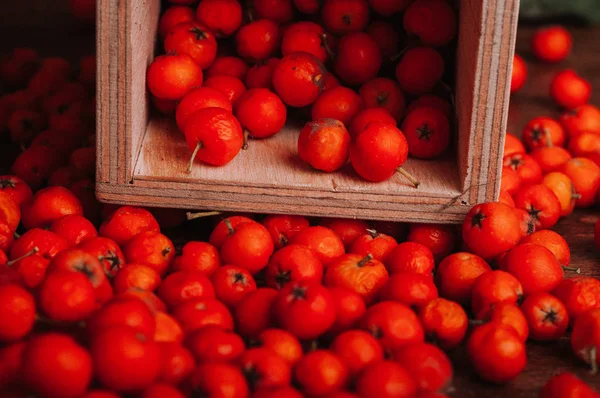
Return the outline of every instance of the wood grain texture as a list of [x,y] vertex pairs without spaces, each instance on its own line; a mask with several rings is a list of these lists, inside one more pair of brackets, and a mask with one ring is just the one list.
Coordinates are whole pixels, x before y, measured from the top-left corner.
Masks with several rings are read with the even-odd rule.
[[[160,119],[147,120],[148,98],[145,94],[145,70],[153,54],[155,28],[147,28],[158,19],[158,0],[145,0],[145,7],[134,6],[134,1],[102,0],[101,8],[112,7],[114,12],[103,10],[111,19],[100,18],[100,37],[115,38],[116,45],[100,51],[101,57],[109,62],[101,61],[108,84],[101,85],[100,112],[97,195],[104,201],[115,203],[140,203],[197,209],[264,211],[275,213],[291,212],[311,216],[331,216],[427,222],[458,222],[472,204],[496,198],[498,194],[501,151],[505,129],[509,75],[515,37],[517,0],[460,1],[461,13],[458,58],[457,95],[460,149],[457,157],[431,161],[409,160],[405,167],[423,183],[416,190],[399,175],[383,183],[364,182],[348,167],[336,173],[326,174],[309,169],[296,155],[296,137],[300,126],[290,124],[287,129],[271,139],[253,142],[250,149],[242,153],[227,166],[218,168],[197,164],[191,174],[184,173],[190,152],[173,123]],[[117,67],[116,75],[109,72]]]

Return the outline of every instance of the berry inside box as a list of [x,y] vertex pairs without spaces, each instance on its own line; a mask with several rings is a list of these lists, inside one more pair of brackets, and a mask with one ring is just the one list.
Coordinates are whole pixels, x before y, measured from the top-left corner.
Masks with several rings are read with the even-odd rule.
[[[332,1],[315,12],[301,2],[258,2],[250,8],[226,1],[216,1],[209,7],[161,5],[158,1],[124,2],[100,1],[99,60],[100,79],[99,116],[98,196],[105,202],[219,210],[288,213],[424,222],[459,222],[472,204],[497,198],[515,34],[517,1],[468,1],[424,0],[416,2]],[[229,126],[221,129],[216,119]]]

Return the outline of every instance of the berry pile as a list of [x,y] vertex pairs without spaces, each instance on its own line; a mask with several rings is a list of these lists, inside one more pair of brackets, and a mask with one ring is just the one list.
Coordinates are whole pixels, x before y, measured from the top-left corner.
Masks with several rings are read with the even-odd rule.
[[[315,169],[326,172],[336,172],[349,161],[356,173],[368,181],[385,181],[399,171],[416,187],[420,183],[401,168],[409,155],[421,159],[433,159],[443,154],[451,143],[452,93],[447,81],[451,79],[457,27],[456,8],[446,0],[327,0],[321,6],[319,1],[253,0],[243,6],[236,0],[202,0],[195,10],[180,1],[172,1],[161,16],[158,29],[164,54],[156,57],[147,70],[147,86],[158,112],[175,116],[178,128],[183,133],[192,154],[188,169],[190,173],[196,159],[207,165],[222,166],[233,160],[248,143],[248,138],[264,139],[281,132],[293,111],[298,119],[309,119],[298,137],[298,156]],[[396,30],[398,17],[402,22],[402,33]]]
[[[197,222],[210,230],[206,240],[173,241],[186,217],[183,211],[99,204],[94,197],[93,98],[95,76],[94,57],[82,58],[78,72],[62,57],[41,58],[34,50],[20,48],[0,60],[0,80],[14,92],[0,96],[0,131],[24,148],[12,166],[12,174],[0,176],[0,397],[116,398],[123,395],[147,398],[212,397],[443,398],[452,393],[454,369],[450,354],[464,345],[474,373],[487,382],[507,383],[522,373],[527,361],[526,341],[570,340],[574,358],[595,372],[600,359],[600,280],[577,274],[566,240],[549,228],[575,208],[598,205],[600,198],[600,110],[578,97],[568,81],[564,86],[570,94],[556,96],[567,109],[559,119],[539,117],[527,123],[521,139],[507,135],[500,201],[475,205],[461,227],[338,219],[311,219],[295,215],[267,215],[227,214]],[[540,398],[595,397],[599,394],[568,371],[552,377],[540,392]],[[206,24],[221,35],[233,34],[240,25],[220,16],[209,18],[213,5],[234,6],[238,2],[202,0],[198,10],[211,3]],[[362,138],[372,134],[365,111],[350,122],[350,135]],[[193,104],[220,98],[200,95],[179,102],[179,118],[194,117]],[[559,61],[544,29],[533,43],[547,60]],[[214,122],[236,124],[235,118],[210,105],[211,118],[193,122],[210,128]],[[403,1],[371,1],[371,7],[381,15],[393,14]],[[278,2],[261,2],[263,16],[287,19]],[[302,156],[312,156],[309,124],[300,134]],[[233,98],[240,79],[214,74],[214,85],[231,83]],[[246,72],[257,81],[263,80],[268,62]],[[317,1],[294,1],[301,11],[319,10]],[[372,116],[398,122],[389,111],[371,107]],[[325,127],[335,137],[347,121],[336,120]],[[248,66],[223,56],[225,71]],[[340,157],[331,156],[322,168],[334,168]],[[278,99],[272,91],[257,92],[260,98]],[[596,244],[600,250],[600,220],[596,225]],[[328,27],[333,31],[345,28],[346,23]],[[246,51],[257,51],[252,41]]]

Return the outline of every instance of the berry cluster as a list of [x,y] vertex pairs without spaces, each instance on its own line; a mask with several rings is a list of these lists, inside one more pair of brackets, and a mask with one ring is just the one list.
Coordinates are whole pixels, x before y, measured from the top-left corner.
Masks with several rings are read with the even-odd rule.
[[[597,205],[600,198],[600,110],[575,95],[561,96],[566,112],[556,120],[544,116],[528,122],[521,139],[507,135],[500,201],[475,205],[460,227],[281,215],[224,214],[198,222],[209,232],[206,240],[178,240],[186,214],[178,210],[102,205],[94,198],[93,97],[95,76],[94,57],[82,58],[78,72],[62,57],[41,58],[34,50],[19,48],[0,61],[0,80],[14,92],[0,96],[0,131],[23,148],[12,167],[12,175],[0,175],[0,396],[7,397],[115,398],[123,395],[147,398],[213,397],[444,398],[453,390],[453,350],[465,344],[471,366],[483,381],[506,383],[520,375],[527,362],[526,342],[569,339],[575,357],[595,371],[600,359],[600,281],[571,268],[570,248],[563,237],[549,229],[575,209]],[[187,94],[177,105],[176,120],[191,118],[197,127],[210,129],[215,123],[239,127],[238,118],[222,111],[232,98],[250,96],[240,78],[217,74],[206,79],[222,89],[219,95]],[[384,133],[388,143],[398,116],[389,110],[374,107],[350,119],[339,118],[322,126],[315,120],[300,133],[300,156],[313,156],[312,126],[334,138],[348,122],[351,143]],[[241,23],[231,23],[237,1],[202,0],[196,14],[185,6],[173,6],[164,15],[193,15],[219,36],[233,35]],[[551,378],[540,392],[541,398],[599,395],[577,377],[565,371]],[[272,83],[269,63],[279,65],[283,59],[250,68],[238,58],[220,57],[207,69],[245,70],[247,80]],[[293,9],[280,1],[255,1],[255,12],[265,20],[288,21]],[[440,2],[370,1],[372,10],[386,17],[406,7]],[[348,21],[325,25],[333,33],[362,23],[360,8]],[[548,54],[545,29],[533,41],[548,60],[558,61],[556,53]],[[333,88],[318,95],[311,112],[329,112],[327,96]],[[405,29],[418,33],[424,44],[437,45],[431,34],[405,22]],[[320,2],[295,0],[294,5],[302,12],[318,12]],[[196,118],[195,103],[221,104],[208,106],[206,118]],[[253,93],[276,103],[280,98],[267,88]],[[241,46],[251,55],[264,47],[251,41]],[[341,157],[331,156],[321,168],[334,170]],[[421,97],[421,103],[441,104],[438,97]],[[352,104],[354,91],[337,89]],[[167,36],[168,18],[163,16],[160,32]],[[171,102],[155,98],[157,107],[170,108]],[[388,29],[374,22],[366,32]],[[596,244],[600,250],[600,220],[596,225]],[[426,108],[411,104],[408,115]],[[227,6],[234,8],[222,14],[211,14]],[[361,151],[350,146],[350,160]],[[323,8],[323,17],[340,13]],[[368,123],[370,117],[390,122]],[[440,105],[445,116],[452,110]],[[254,115],[251,107],[241,114]]]
[[[156,108],[162,113],[175,115],[178,128],[183,132],[192,155],[188,169],[190,173],[196,159],[213,166],[225,165],[234,159],[247,144],[247,138],[264,139],[279,133],[285,126],[292,108],[304,119],[310,119],[298,137],[298,155],[317,171],[335,172],[349,162],[360,176],[369,181],[384,181],[399,171],[417,187],[419,183],[401,168],[409,155],[420,159],[433,159],[445,152],[451,141],[452,108],[450,88],[442,79],[451,67],[457,27],[455,7],[446,0],[326,0],[322,6],[317,2],[253,0],[244,7],[236,0],[202,0],[195,10],[179,1],[164,10],[159,23],[159,33],[165,54],[155,58],[147,71],[147,86]],[[395,22],[400,17],[404,32],[396,31]]]

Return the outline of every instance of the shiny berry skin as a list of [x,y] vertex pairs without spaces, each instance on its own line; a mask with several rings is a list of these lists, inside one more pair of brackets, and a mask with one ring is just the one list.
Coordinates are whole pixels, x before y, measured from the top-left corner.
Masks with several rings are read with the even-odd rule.
[[392,354],[392,358],[410,372],[421,391],[428,391],[432,392],[441,391],[445,389],[451,384],[453,375],[453,367],[451,361],[443,351],[435,345],[427,343],[419,343],[403,347]]
[[588,364],[594,366],[591,362],[595,361],[598,365],[598,358],[595,354],[600,344],[600,309],[595,308],[586,311],[578,317],[574,319],[571,335],[571,347],[576,356]]
[[304,246],[314,251],[319,259],[325,267],[342,256],[345,252],[343,241],[330,229],[322,226],[311,226],[313,227],[306,228],[294,235],[290,242],[292,244],[296,244]]
[[240,366],[245,375],[252,390],[268,389],[289,386],[291,379],[291,367],[285,360],[269,349],[263,348],[252,348],[243,353],[239,360]]
[[188,382],[192,391],[196,392],[209,397],[232,398],[247,398],[251,395],[243,372],[236,366],[227,364],[211,363],[207,363],[197,366],[189,377]]
[[328,333],[338,333],[355,327],[366,311],[366,305],[364,300],[361,295],[350,289],[342,287],[332,287],[328,289],[332,296],[335,305],[336,317],[334,324],[329,330]]
[[42,396],[62,397],[81,396],[87,389],[92,377],[92,359],[86,349],[81,346],[70,336],[57,333],[48,333],[35,336],[27,345],[23,354],[22,370],[26,380],[27,385]]
[[383,360],[384,355],[383,350],[380,344],[372,335],[365,331],[359,330],[349,330],[338,335],[332,343],[330,349],[335,354],[347,365],[349,374],[356,375],[373,363]]
[[408,156],[408,144],[406,139],[400,130],[393,125],[390,125],[379,122],[372,122],[351,142],[350,151],[350,160],[353,167],[360,176],[369,181],[377,182],[386,180],[393,176],[399,167],[403,165]]
[[236,105],[235,114],[242,126],[249,131],[250,135],[255,138],[266,138],[274,135],[283,129],[287,118],[287,109],[281,100],[276,94],[265,88],[255,88],[247,91],[240,97]]
[[184,55],[189,55],[201,69],[207,69],[214,61],[217,51],[217,42],[214,35],[208,28],[197,22],[185,22],[174,26],[167,35],[164,41],[165,53],[174,53]]
[[211,280],[200,271],[191,270],[189,271],[181,271],[172,273],[164,279],[158,290],[158,294],[168,307],[173,308],[193,300],[201,298],[215,298],[215,293]]
[[303,107],[311,104],[317,99],[323,88],[326,70],[322,64],[314,55],[303,52],[299,52],[288,55],[280,60],[273,73],[273,86],[275,91],[286,104],[293,107]]
[[353,118],[348,129],[351,137],[356,137],[366,128],[369,123],[374,122],[381,122],[386,124],[395,125],[397,121],[393,118],[388,110],[384,108],[369,108],[361,111]]
[[553,147],[543,147],[533,150],[530,155],[539,165],[544,174],[553,172],[557,170],[569,160],[573,157],[569,151],[561,147],[551,146]]
[[351,253],[353,253],[365,256],[371,254],[375,260],[376,259],[385,263],[389,255],[397,245],[396,239],[388,235],[380,233],[371,229],[366,231],[368,233],[361,235],[353,241],[350,250]]
[[231,265],[227,265],[217,269],[212,275],[211,280],[215,289],[215,294],[218,299],[231,308],[233,308],[247,295],[256,289],[256,283],[250,273],[244,268]]
[[147,210],[143,208],[134,206],[123,206],[116,209],[101,225],[99,229],[100,236],[111,239],[119,245],[123,245],[132,239],[136,235],[145,231],[151,231],[160,232],[160,227],[152,214]]
[[246,90],[246,86],[244,84],[240,79],[230,76],[224,76],[213,76],[208,78],[204,83],[204,87],[212,88],[220,92],[226,96],[232,105],[236,105],[238,100],[241,96]]
[[265,19],[261,19],[242,26],[236,35],[236,44],[237,52],[242,58],[254,61],[258,61],[265,60],[272,56],[279,49],[281,40],[281,33],[278,25],[273,21]]
[[525,186],[538,183],[542,180],[542,169],[531,155],[519,153],[503,157],[503,163],[504,167],[511,167],[521,178],[522,186]]
[[556,63],[565,59],[571,51],[572,43],[572,38],[569,32],[564,28],[560,26],[552,26],[538,29],[532,37],[532,49],[535,56],[541,60],[550,63]]
[[535,184],[523,188],[514,198],[516,207],[527,211],[535,221],[536,229],[548,229],[555,225],[559,219],[561,214],[561,205],[559,199],[550,188],[542,184]]
[[499,255],[516,246],[521,237],[519,229],[520,222],[514,211],[510,206],[500,203],[487,203],[474,206],[469,212],[463,224],[462,232],[463,240],[472,253],[481,257],[486,260],[490,260],[495,258]]
[[321,6],[321,1],[319,0],[293,0],[293,2],[295,6],[298,10],[299,11],[304,14],[314,14],[318,12]]
[[217,326],[207,326],[186,336],[185,344],[189,349],[198,363],[209,362],[232,362],[238,360],[245,350],[244,341],[240,336],[232,332],[223,330]]
[[342,34],[361,31],[367,26],[369,19],[369,7],[366,0],[326,0],[322,10],[322,16],[326,29],[335,34]]
[[313,121],[320,119],[332,119],[337,120],[348,126],[353,118],[363,107],[363,103],[360,97],[352,90],[345,87],[339,86],[326,91],[321,94],[313,104],[311,114]]
[[585,276],[576,276],[574,277],[565,279],[551,292],[567,307],[568,315],[572,322],[587,310],[600,307],[600,281],[594,278]]
[[563,173],[571,179],[577,193],[581,196],[576,199],[575,207],[582,208],[586,208],[593,205],[600,186],[600,167],[595,164],[592,160],[584,157],[577,157],[571,159],[564,164],[558,171]]
[[22,208],[23,212],[22,217],[22,222],[25,228],[29,229],[34,228],[40,228],[48,226],[54,221],[68,215],[83,215],[83,208],[78,198],[69,190],[63,187],[49,187],[38,191],[31,199],[23,203]]
[[126,326],[115,326],[107,329],[96,335],[93,339],[90,347],[93,361],[95,375],[104,386],[122,392],[139,390],[149,386],[159,374],[161,365],[160,356],[160,350],[158,344],[142,335],[134,329]]
[[557,104],[567,109],[572,109],[585,104],[589,101],[591,94],[591,84],[586,80],[581,77],[573,70],[567,69],[556,74],[551,83],[550,88],[550,95]]
[[511,274],[507,272],[499,270],[493,270],[482,274],[476,279],[472,289],[471,309],[475,316],[479,319],[485,316],[496,303],[508,303],[515,304],[520,302],[523,298],[523,287],[517,278]]
[[208,78],[214,76],[229,76],[237,78],[244,81],[249,68],[246,62],[240,58],[231,56],[218,56],[215,60],[210,68],[206,72],[206,77]]
[[173,317],[177,320],[185,335],[208,326],[214,325],[220,327],[225,330],[233,330],[233,319],[229,310],[223,303],[216,299],[210,298],[194,299],[176,307],[172,312]]
[[472,290],[474,284],[478,277],[484,273],[491,271],[490,267],[484,259],[474,254],[463,252],[459,252],[446,257],[438,266],[436,272],[436,278],[440,291],[440,295],[448,299],[456,301],[462,304],[470,303]]
[[441,56],[436,50],[426,47],[415,47],[405,52],[397,66],[396,71],[396,77],[402,89],[406,92],[413,95],[424,94],[430,92],[441,78],[444,72],[444,61]]
[[203,0],[198,6],[196,10],[196,19],[201,23],[208,27],[219,38],[231,36],[238,30],[242,23],[242,8],[238,0]]
[[167,35],[177,24],[185,22],[190,22],[194,20],[194,12],[192,8],[184,6],[171,6],[160,16],[158,28],[159,35],[163,40]]
[[327,266],[323,283],[328,286],[346,287],[360,294],[364,298],[365,302],[370,303],[378,296],[379,291],[389,278],[388,273],[384,265],[378,260],[373,259],[371,254],[364,256],[356,254],[346,254]]
[[396,362],[386,360],[374,364],[367,368],[358,378],[356,388],[361,397],[366,398],[408,398],[416,396],[417,386],[412,376],[406,369]]
[[332,172],[338,170],[347,163],[349,155],[350,141],[350,136],[344,125],[341,121],[329,118],[320,118],[307,123],[301,131],[298,140],[298,153],[301,159],[309,164],[315,169],[327,172]]
[[195,364],[194,358],[189,350],[181,345],[179,342],[161,342],[158,344],[161,355],[162,366],[158,381],[172,385],[177,385],[189,375],[193,369]]
[[263,225],[256,223],[244,223],[233,229],[223,243],[220,253],[223,262],[227,264],[236,265],[246,269],[252,274],[256,274],[266,266],[274,250],[274,245],[270,234]]
[[0,341],[5,342],[9,342],[18,340],[26,336],[30,332],[34,325],[36,308],[34,297],[25,289],[17,285],[10,284],[0,285]]
[[487,381],[495,383],[505,383],[517,377],[523,370],[527,362],[524,343],[519,338],[513,328],[499,324],[489,323],[476,328],[469,338],[467,345],[468,353],[477,374],[482,378]]
[[[329,292],[324,286],[317,284],[307,284],[299,282],[289,284],[280,290],[273,302],[273,312],[279,325],[302,340],[306,340],[316,338],[326,332],[333,324],[335,320],[335,308],[333,298]],[[311,319],[311,322],[305,322],[306,319]]]
[[426,334],[439,344],[443,349],[451,349],[458,346],[463,340],[467,331],[468,323],[467,315],[464,310],[458,303],[442,298],[438,298],[431,301],[422,307],[419,312],[419,316]]
[[175,115],[178,128],[183,132],[186,124],[192,115],[199,110],[206,108],[220,108],[232,112],[232,104],[229,100],[226,95],[213,88],[205,87],[199,87],[186,94],[177,105]]
[[131,288],[139,289],[140,290],[153,291],[157,289],[161,282],[161,277],[155,269],[143,264],[126,264],[128,265],[118,271],[113,280],[113,286],[116,294],[125,292]]
[[529,243],[537,244],[546,248],[553,253],[555,257],[561,266],[568,266],[570,263],[571,255],[569,246],[565,239],[555,231],[549,230],[540,230],[542,231],[537,231],[521,240],[520,244]]
[[402,272],[391,275],[389,279],[380,291],[381,299],[386,300],[399,302],[414,308],[419,308],[438,297],[438,290],[435,285],[432,276],[411,272]]
[[82,216],[78,215],[69,215],[53,221],[50,226],[50,231],[65,239],[74,245],[77,245],[83,241],[89,239],[96,237],[98,233],[94,225],[89,220]]
[[440,156],[447,148],[450,142],[450,127],[448,119],[440,110],[432,108],[420,107],[407,114],[401,128],[408,142],[409,154],[414,157],[422,159],[431,159]]
[[272,305],[278,294],[277,290],[270,288],[259,288],[248,295],[239,303],[235,309],[235,313],[236,329],[241,336],[248,337],[255,337],[273,324]]
[[361,329],[368,331],[375,337],[386,350],[394,350],[403,346],[424,341],[424,329],[416,314],[406,305],[401,303],[390,301],[382,301],[369,308],[359,323]]
[[292,26],[285,31],[282,39],[281,50],[283,56],[285,56],[297,52],[306,52],[311,54],[318,58],[321,62],[325,63],[328,59],[329,55],[326,49],[328,45],[329,39],[327,35],[323,32],[319,32],[307,30],[294,29]]
[[348,370],[342,359],[329,351],[323,350],[317,350],[309,353],[302,357],[294,368],[294,376],[304,392],[313,396],[324,396],[344,387],[348,378]]
[[76,322],[87,318],[96,308],[96,294],[94,288],[84,273],[64,271],[57,271],[47,276],[40,288],[40,308],[49,318],[57,321]]
[[104,268],[106,274],[110,277],[114,276],[118,270],[122,268],[125,264],[126,260],[120,248],[113,240],[102,237],[96,237],[84,241],[79,244],[78,248],[98,258],[101,262]]
[[197,65],[193,59],[187,55],[162,55],[155,58],[148,68],[147,73],[147,82],[148,90],[155,96],[160,99],[169,100],[178,100],[194,88],[201,86],[203,79],[203,75],[201,67]]
[[586,104],[565,112],[559,117],[559,121],[564,127],[570,137],[573,137],[580,134],[588,132],[596,133],[600,133],[600,109],[590,104]]
[[338,77],[344,82],[350,85],[359,85],[375,78],[381,67],[382,61],[381,51],[375,41],[368,35],[362,32],[355,32],[344,36],[340,41],[338,45],[337,54],[334,65],[334,69]]
[[368,81],[361,86],[359,92],[361,98],[364,103],[366,108],[385,108],[395,120],[400,121],[404,115],[405,109],[405,100],[404,95],[398,83],[390,79],[384,78],[375,78],[375,79]]
[[161,233],[153,231],[146,231],[137,235],[128,242],[124,248],[124,254],[128,262],[148,265],[156,270],[159,274],[163,275],[170,265],[175,255],[175,249],[171,240]]
[[262,223],[267,229],[271,235],[276,249],[280,249],[288,244],[290,239],[298,232],[310,226],[309,222],[306,217],[290,215],[269,215],[263,219]]
[[513,61],[510,90],[511,94],[518,92],[522,89],[526,82],[528,73],[527,66],[525,62],[522,57],[515,53]]
[[215,270],[220,266],[220,257],[217,249],[209,243],[203,242],[190,241],[183,246],[181,255],[174,258],[173,269],[175,271],[191,271],[195,270],[200,271],[206,276],[210,277]]
[[281,60],[278,58],[273,57],[256,64],[249,69],[245,79],[245,83],[248,89],[257,88],[265,88],[273,90],[273,79],[272,79],[274,71]]
[[528,296],[520,307],[528,321],[530,335],[534,340],[545,341],[557,340],[563,336],[569,324],[569,320],[567,310],[565,306],[560,300],[548,293],[540,292]]
[[528,122],[523,131],[522,136],[522,140],[527,147],[531,150],[538,148],[549,146],[564,146],[566,138],[565,132],[562,126],[554,119],[547,117],[536,117]]
[[424,45],[436,47],[442,46],[447,44],[455,38],[457,29],[456,16],[452,7],[446,0],[418,0],[410,4],[404,13],[403,22],[404,28],[409,35],[417,36]]
[[188,147],[192,152],[199,148],[194,159],[213,166],[222,166],[230,162],[239,152],[242,148],[243,142],[243,137],[242,128],[238,120],[229,111],[219,108],[204,108],[191,115],[185,125],[184,130]]
[[580,397],[594,397],[598,393],[594,390],[583,381],[570,372],[565,371],[554,376],[547,381],[540,393],[540,398],[554,398],[571,397],[575,398]]
[[268,286],[275,288],[280,289],[287,285],[298,281],[320,283],[323,277],[323,265],[311,249],[297,244],[290,244],[276,251],[270,259],[266,271],[266,281]]
[[0,192],[5,193],[13,199],[17,204],[19,206],[30,198],[32,197],[32,191],[30,187],[23,180],[16,176],[9,175],[0,176]]
[[410,242],[405,242],[396,246],[389,255],[386,261],[386,267],[392,275],[396,273],[405,272],[414,272],[427,275],[431,275],[435,265],[433,255],[430,249],[420,243]]
[[104,331],[113,327],[128,326],[146,338],[151,339],[154,337],[156,329],[156,321],[154,313],[145,302],[138,298],[117,296],[106,304],[94,314],[90,319],[87,326],[89,334],[93,337]]

